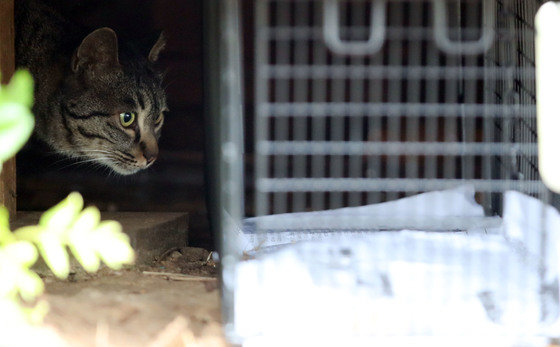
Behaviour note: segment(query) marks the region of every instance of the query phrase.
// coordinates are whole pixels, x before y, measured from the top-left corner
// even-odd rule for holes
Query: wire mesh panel
[[[526,18],[533,18],[537,3],[532,1],[492,2],[491,1],[436,1],[260,1],[258,14],[257,67],[257,186],[259,193],[258,214],[279,213],[351,206],[384,201],[423,191],[446,188],[467,182],[473,184],[480,193],[500,192],[511,188],[537,195],[541,189],[536,167],[533,31]],[[495,211],[487,193],[479,197],[491,211]],[[370,34],[378,25],[382,34]]]
[[[489,321],[521,332],[558,317],[558,285],[546,221],[549,194],[538,175],[535,93],[534,16],[541,2],[521,0],[256,0],[255,5],[255,179],[255,217],[241,224],[257,238],[275,235],[306,233],[310,241],[326,230],[337,233],[339,245],[328,244],[322,248],[296,247],[299,261],[308,261],[312,282],[340,289],[343,278],[353,283],[352,292],[364,302],[363,306],[349,299],[340,311],[325,303],[327,312],[349,312],[358,316],[349,330],[363,334],[435,334],[449,321],[450,331],[468,335],[461,318],[445,312],[435,320],[423,319],[430,307],[452,307],[473,294],[474,300],[464,307],[479,307]],[[237,291],[239,297],[250,298],[259,309],[240,308],[261,316],[267,310],[281,312],[289,307],[275,287],[262,284],[268,273],[263,267],[253,279],[260,291]],[[380,310],[386,305],[397,317],[383,322],[362,312]],[[264,326],[238,328],[237,335],[262,334],[277,330]],[[344,236],[359,232],[369,242],[353,247]],[[370,308],[361,295],[400,299],[396,301],[373,301]],[[301,300],[303,316],[312,309],[315,297]],[[521,223],[512,222],[516,216],[532,209],[537,212],[524,214]],[[297,319],[281,324],[298,330]],[[411,263],[410,272],[400,265]],[[331,323],[325,319],[323,329]]]

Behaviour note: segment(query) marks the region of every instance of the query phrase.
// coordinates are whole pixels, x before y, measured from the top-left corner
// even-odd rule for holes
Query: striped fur
[[[58,152],[66,156],[94,161],[107,166],[121,174],[131,174],[150,166],[158,153],[158,141],[163,123],[161,115],[167,110],[166,96],[162,86],[162,75],[155,68],[154,63],[166,43],[161,35],[150,52],[138,52],[136,47],[118,42],[116,34],[108,27],[89,32],[73,24],[36,0],[17,0],[16,5],[16,63],[18,67],[30,69],[36,82],[34,113],[36,117],[36,135]],[[136,121],[129,127],[122,127],[119,114],[130,111],[136,114]]]

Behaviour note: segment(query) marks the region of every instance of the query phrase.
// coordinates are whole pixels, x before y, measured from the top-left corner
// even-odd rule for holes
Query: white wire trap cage
[[[219,37],[210,48],[216,51],[210,78],[212,129],[216,186],[217,226],[220,233],[224,316],[227,335],[233,342],[256,345],[293,341],[339,345],[352,339],[452,336],[458,344],[476,336],[486,343],[513,345],[528,336],[548,339],[560,336],[557,240],[558,214],[552,203],[553,195],[543,184],[538,169],[536,72],[535,67],[535,19],[541,0],[256,0],[243,3],[244,14],[238,1],[215,2],[210,36]],[[242,66],[250,58],[249,71],[254,72],[254,112],[243,111]],[[244,27],[254,41],[253,51],[242,51],[240,24],[248,12],[255,19]],[[243,124],[254,124],[254,132],[244,134]]]

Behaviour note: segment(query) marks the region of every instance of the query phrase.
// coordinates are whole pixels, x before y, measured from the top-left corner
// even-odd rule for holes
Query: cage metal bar
[[[408,52],[407,67],[412,66],[420,66],[422,55],[422,44],[418,41],[408,41]],[[406,123],[405,138],[407,143],[414,142],[418,142],[419,138],[420,126],[419,118],[409,118]],[[414,80],[407,77],[407,87],[406,96],[408,101],[414,103],[419,103],[421,100],[421,92],[420,81]],[[411,19],[408,25],[417,26],[421,25],[424,13],[422,3],[410,3],[408,6],[408,17]],[[406,157],[405,170],[405,176],[408,178],[418,177],[419,169],[419,164],[417,156]]]
[[[468,42],[462,41],[458,42],[454,42],[448,37],[447,27],[449,19],[448,12],[445,8],[446,6],[446,0],[433,0],[434,10],[434,38],[438,46],[448,54],[475,55],[483,53],[487,51],[493,43],[494,39],[493,19],[495,18],[495,14],[492,1],[482,1],[484,8],[482,12],[483,22],[482,36],[476,42]]]
[[[504,67],[497,67],[496,56],[496,44],[494,44],[485,55],[483,59],[483,72],[484,76],[483,101],[484,105],[492,104],[496,103],[495,99],[494,88],[502,76]],[[489,143],[493,142],[495,137],[493,132],[494,128],[494,118],[486,117],[482,122],[482,138],[483,142]],[[481,167],[482,179],[491,179],[493,176],[493,156],[486,156],[482,158]],[[497,16],[494,20],[494,27],[497,32],[496,36],[499,41],[501,27],[499,25],[502,11],[500,3],[498,1],[496,11]],[[492,210],[492,197],[487,194],[483,194],[481,203],[487,213]],[[532,68],[529,73],[535,74]],[[465,70],[465,76],[469,75]],[[493,75],[492,71],[496,72]]]
[[[364,191],[395,192],[419,192],[448,189],[457,187],[463,185],[472,185],[478,192],[502,192],[512,189],[529,193],[536,193],[541,191],[543,184],[539,181],[513,181],[505,179],[484,180],[482,179],[448,179],[444,178],[438,179],[400,178],[369,178],[365,179],[341,178],[307,178],[301,179],[289,178],[285,179],[275,178],[261,178],[257,180],[257,185],[261,191],[272,192],[301,192]]]
[[[353,80],[348,78],[349,84],[350,102],[363,102],[365,94],[365,80]],[[358,118],[356,117],[349,120],[349,142],[355,142],[360,141],[364,138],[363,131],[363,118]],[[366,22],[365,18],[367,7],[365,3],[357,3],[356,5],[350,7],[351,18],[350,22],[361,27]],[[348,176],[355,178],[361,177],[363,172],[362,163],[362,158],[357,156],[349,156],[349,161]],[[348,200],[348,206],[359,206],[362,202],[362,198],[360,193],[349,193]],[[349,66],[358,66],[364,64],[364,57],[360,56],[352,56],[349,62]],[[375,5],[374,3],[372,11],[376,11]]]
[[[326,78],[319,78],[312,81],[312,99],[315,106],[309,105],[310,109],[321,109],[326,112],[328,107],[325,103],[327,99]],[[312,126],[314,130],[312,134],[312,140],[317,141],[322,141],[326,139],[326,125],[324,119],[317,118],[312,120]],[[312,177],[323,177],[325,164],[326,161],[324,156],[315,156],[311,159],[312,173]],[[312,64],[323,65],[327,62],[327,49],[322,45],[314,45],[313,52],[313,59]],[[311,205],[312,209],[317,210],[324,208],[325,204],[325,195],[322,193],[315,193],[311,195]],[[314,12],[313,25],[316,26],[323,21],[322,14],[319,10],[318,4],[314,4]]]
[[[382,76],[367,76],[370,86],[367,96],[368,100],[373,103],[383,103],[383,95],[386,89],[382,81]],[[381,133],[377,130],[382,128],[382,122],[380,117],[372,117],[368,114],[364,114],[366,118],[368,127],[367,136],[367,140],[377,142],[381,140]],[[369,156],[367,160],[367,168],[366,177],[372,178],[377,177],[381,177],[381,160],[379,156]],[[382,201],[381,192],[367,191],[367,203],[376,203]],[[379,53],[370,57],[370,66],[374,67],[383,65],[383,54]],[[340,67],[332,67],[333,73],[332,78],[336,78],[336,71]],[[344,70],[352,69],[351,67],[347,68],[345,66]],[[349,75],[350,79],[355,77]]]
[[[320,78],[360,80],[377,78],[382,79],[407,80],[436,79],[436,80],[447,79],[453,80],[460,79],[466,80],[471,79],[475,80],[482,79],[490,80],[493,79],[501,79],[504,72],[515,72],[519,77],[534,78],[535,74],[534,68],[528,67],[523,68],[507,67],[492,67],[466,66],[425,66],[418,64],[410,64],[406,66],[374,65],[353,64],[348,66],[324,66],[300,64],[294,65],[275,64],[262,67],[260,73],[264,74],[267,78],[278,79],[309,79]],[[411,54],[411,58],[416,59],[417,55]]]
[[[292,47],[289,42],[283,41],[276,43],[274,59],[276,63],[283,64],[287,64],[291,63]],[[274,100],[277,102],[290,102],[289,81],[283,79],[279,80],[274,80]],[[276,20],[275,25],[282,25],[287,26],[291,24],[292,4],[287,3],[282,6],[278,6],[274,9]],[[274,121],[273,133],[273,137],[278,140],[288,140],[288,120],[280,118]],[[287,168],[288,164],[286,156],[275,156],[272,160],[274,177],[287,177]],[[273,195],[272,208],[272,213],[285,213],[287,210],[287,195],[283,193],[278,193]]]
[[[309,60],[308,54],[309,52],[309,45],[307,41],[299,40],[295,42],[295,57],[294,64],[297,66],[307,65]],[[294,19],[294,26],[300,26],[305,25],[309,18],[310,12],[310,4],[306,2],[299,2],[295,4],[295,11],[298,15]],[[294,81],[294,102],[304,102],[309,99],[308,86],[308,81],[300,79]],[[294,121],[294,141],[306,141],[308,128],[306,119],[297,117]],[[305,156],[296,156],[293,162],[293,177],[306,177],[307,171],[307,161]],[[307,203],[306,194],[294,193],[292,200],[293,209],[297,211],[304,210]],[[275,78],[271,76],[265,76],[268,78]]]
[[[206,40],[208,44],[206,52],[209,77],[206,96],[211,104],[208,109],[207,135],[220,141],[214,141],[208,150],[210,191],[207,197],[212,200],[208,202],[210,215],[213,220],[212,226],[220,231],[217,238],[221,259],[220,266],[222,282],[221,293],[225,335],[232,341],[238,341],[242,338],[237,335],[235,327],[235,318],[234,295],[235,290],[234,279],[235,268],[240,258],[237,247],[229,241],[235,237],[236,228],[244,213],[243,142],[243,92],[241,55],[242,49],[239,1],[235,0],[225,2],[210,0],[205,5]]]
[[[466,105],[459,98],[461,80],[446,80],[444,84],[445,90],[444,101],[445,105],[454,103],[457,107],[457,117],[449,116],[448,114],[444,115],[444,123],[443,127],[444,131],[443,142],[455,142],[457,139],[457,128],[459,120],[465,117],[467,113],[471,113],[466,110]],[[461,0],[454,0],[446,2],[454,6],[449,6],[449,13],[447,16],[447,25],[457,28],[460,37],[462,36],[461,17]],[[445,178],[454,178],[457,172],[457,163],[455,158],[443,157],[443,170]],[[446,65],[461,67],[461,56],[457,55],[450,55],[448,54],[443,57]],[[437,18],[434,12],[434,27],[437,28]],[[438,48],[442,48],[435,39],[435,43]],[[438,34],[434,33],[435,37]]]
[[[345,141],[262,141],[258,145],[257,151],[264,155],[325,155],[348,156],[381,155],[428,156],[435,155],[458,156],[483,156],[500,155],[504,153],[503,143],[451,142],[446,142],[444,147],[440,142],[419,142],[415,141],[399,142],[378,142],[370,141],[366,142],[358,141],[349,142]],[[509,150],[509,156],[515,156],[519,155],[528,156],[538,155],[538,147],[536,143],[514,143]],[[407,177],[417,177],[415,174]]]
[[[269,81],[263,76],[256,73],[255,88],[255,142],[258,143],[267,139],[270,129],[270,122],[267,111],[260,106],[269,100]],[[269,63],[269,51],[266,37],[262,34],[263,29],[269,25],[269,2],[261,0],[255,2],[255,66],[262,66]],[[269,214],[270,202],[266,193],[265,193],[256,188],[255,193],[255,213],[259,215]],[[255,160],[255,177],[268,177],[268,172],[269,160],[267,156],[256,155]]]
[[[438,102],[440,91],[440,84],[438,80],[434,79],[428,79],[425,84],[425,104],[434,104]],[[436,117],[430,117],[425,120],[424,138],[429,142],[434,142],[438,141],[438,135],[440,128],[439,119]],[[424,66],[428,71],[434,67],[439,70],[439,52],[434,42],[426,42],[426,65]],[[435,178],[437,175],[437,160],[436,156],[426,156],[423,175],[424,178]],[[452,69],[457,73],[461,72],[453,67],[444,67],[443,69],[446,75],[452,75],[453,71],[447,71]],[[415,74],[411,72],[408,77],[413,79]],[[431,26],[434,23],[427,23]],[[429,17],[432,21],[433,21],[433,17]],[[409,69],[413,69],[410,66]]]
[[[402,121],[404,114],[395,114],[388,116],[387,135],[388,141],[399,141]],[[404,46],[402,42],[396,41],[389,41],[387,45],[388,47],[388,63],[398,66],[403,65],[403,58],[402,51]],[[387,101],[391,103],[403,103],[401,86],[399,81],[390,79],[388,82],[388,94]],[[391,3],[389,14],[389,25],[394,26],[403,26],[403,3]],[[400,158],[391,156],[387,160],[386,177],[393,178],[399,177],[400,173]],[[387,192],[387,199],[392,200],[400,196],[391,192]]]
[[[463,77],[465,68],[469,66],[480,66],[478,57],[474,55],[468,55],[463,57],[463,64],[461,65],[462,77],[461,75],[463,102],[467,104],[483,103],[478,92],[479,81],[471,79],[467,80]],[[464,7],[462,15],[462,26],[469,28],[478,26],[480,19],[480,12],[482,11],[482,17],[489,18],[493,22],[495,10],[491,1],[488,5],[482,4],[480,9],[476,4]],[[474,118],[465,116],[465,112],[462,112],[461,127],[461,139],[464,144],[476,141],[476,121]],[[475,158],[468,154],[462,156],[462,177],[467,179],[474,178],[475,174]],[[490,10],[489,7],[491,7],[491,15],[483,12]]]
[[[447,117],[451,118],[458,117],[499,117],[503,118],[524,116],[531,117],[536,117],[535,107],[531,105],[518,105],[514,108],[508,108],[500,104],[490,104],[486,105],[476,104],[469,105],[458,103],[454,100],[449,100],[449,103],[436,103],[432,104],[424,103],[393,102],[375,103],[351,103],[323,102],[319,101],[312,103],[264,103],[258,106],[261,110],[264,117],[329,117],[342,116],[347,117],[378,116],[398,116],[405,113],[407,117]],[[454,84],[458,81],[451,81],[449,88]]]
[[[303,27],[272,27],[264,29],[264,33],[271,41],[282,40],[308,40],[321,41],[324,39],[323,30],[319,28],[302,26]],[[434,33],[433,25],[428,26],[414,27],[386,27],[386,40],[410,40],[433,41]],[[478,38],[481,29],[455,28],[447,28],[448,35],[456,36],[460,33],[466,39]],[[340,30],[342,35],[360,35],[367,34],[371,28],[352,26],[350,27],[342,27]],[[502,37],[511,35],[511,31],[506,28],[499,28],[494,30],[496,36]],[[399,1],[391,0],[391,4]]]
[[[368,40],[364,42],[348,41],[341,40],[340,35],[340,9],[338,0],[325,0],[323,5],[324,11],[324,23],[323,28],[324,40],[327,46],[334,52],[341,55],[361,55],[376,54],[381,48],[385,39],[386,17],[386,12],[387,0],[372,0],[373,8],[371,12],[371,27]]]
[[[329,77],[331,88],[329,99],[337,103],[346,104],[346,87],[345,80],[336,79],[332,81]],[[343,141],[346,128],[344,119],[337,117],[329,120],[330,130],[329,139],[332,141]],[[344,162],[344,158],[333,153],[328,153],[328,169],[330,177],[343,177]],[[339,1],[335,0],[331,0],[324,3],[325,12],[330,7],[336,7],[337,22],[346,18],[349,6],[345,3],[339,5]],[[342,207],[343,205],[343,192],[331,192],[327,195],[328,199],[328,207],[332,209]],[[347,58],[335,50],[338,54],[333,54],[331,64],[334,66],[344,66]],[[325,32],[328,25],[336,25],[333,23],[329,23],[329,15],[335,14],[326,12],[323,20],[325,24]],[[341,43],[340,49],[344,48],[351,49],[352,45],[347,47]],[[331,49],[334,47],[329,47],[329,41],[326,41],[327,47]],[[326,32],[325,41],[328,36]],[[342,16],[342,19],[337,18]]]

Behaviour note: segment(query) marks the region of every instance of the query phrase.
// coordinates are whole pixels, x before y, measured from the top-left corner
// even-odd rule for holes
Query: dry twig
[[[183,281],[215,281],[218,279],[215,277],[201,276],[197,276],[182,274],[163,272],[143,271],[144,276],[145,275],[158,276],[164,277],[170,280]]]

